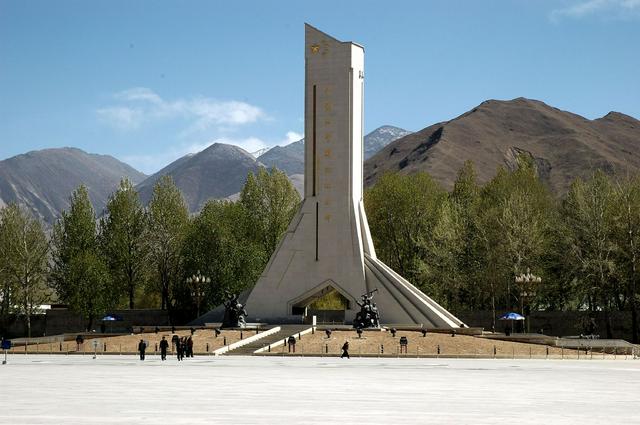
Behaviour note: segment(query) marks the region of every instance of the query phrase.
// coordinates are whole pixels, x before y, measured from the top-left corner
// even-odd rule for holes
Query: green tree
[[[49,245],[41,222],[22,209],[16,204],[11,204],[0,211],[0,237],[1,251],[4,259],[3,276],[8,285],[14,289],[13,298],[17,307],[17,312],[24,317],[27,330],[27,336],[31,338],[31,317],[51,295],[47,290],[46,283]]]
[[[99,248],[95,213],[85,186],[80,186],[71,196],[69,210],[63,211],[61,216],[54,226],[52,238],[52,257],[50,273],[50,284],[56,292],[59,298],[84,317],[87,321],[87,329],[91,330],[96,315],[115,305],[117,301],[117,292],[113,290],[105,261],[101,255]]]
[[[429,250],[426,261],[429,265],[428,270],[429,287],[435,297],[449,308],[456,310],[477,308],[482,301],[482,290],[476,283],[479,277],[478,269],[480,262],[478,255],[478,242],[477,238],[479,194],[480,190],[473,165],[471,161],[467,161],[459,172],[452,191],[449,195],[440,205],[435,214],[436,218],[435,224],[427,245]]]
[[[148,256],[148,246],[145,242],[145,236],[147,224],[146,216],[138,195],[129,179],[123,179],[118,190],[109,198],[106,208],[106,214],[100,219],[100,246],[110,272],[116,291],[128,298],[129,309],[135,308],[135,300],[136,289],[140,287],[144,281],[146,263]]]
[[[261,167],[256,175],[250,173],[240,195],[240,205],[244,208],[245,230],[249,238],[261,244],[267,258],[274,252],[281,238],[299,207],[300,197],[285,173],[275,168],[268,170]]]
[[[155,184],[151,201],[148,208],[148,226],[147,239],[150,259],[156,271],[157,287],[161,295],[161,309],[167,309],[172,314],[173,302],[184,286],[182,256],[183,245],[188,227],[189,219],[188,209],[183,197],[170,176],[164,176]]]
[[[419,173],[407,176],[393,173],[385,173],[378,181],[374,187],[366,191],[364,198],[367,215],[378,256],[386,263],[400,274],[420,287],[424,286],[429,273],[427,261],[428,245],[437,218],[436,214],[447,193],[426,173]]]
[[[608,338],[612,335],[610,315],[612,299],[617,292],[614,286],[616,269],[615,254],[617,249],[614,232],[615,228],[614,191],[609,179],[602,171],[597,171],[588,181],[576,180],[572,185],[563,205],[563,216],[566,222],[570,242],[569,259],[568,266],[572,268],[572,273],[577,284],[578,295],[582,297],[581,304],[586,306],[590,311],[603,310],[605,314]]]
[[[207,202],[199,214],[191,221],[183,249],[184,267],[187,276],[200,272],[211,279],[211,283],[205,288],[205,296],[201,310],[218,305],[223,301],[224,291],[240,293],[255,283],[263,269],[266,260],[262,245],[246,237],[247,233],[243,227],[244,223],[244,207],[237,202],[211,200]]]
[[[614,188],[614,208],[615,220],[614,235],[618,248],[616,257],[619,264],[617,272],[624,284],[624,290],[632,318],[632,343],[638,343],[638,307],[639,287],[638,282],[640,271],[640,175],[626,177],[618,180]]]
[[[543,276],[543,282],[547,284],[544,256],[549,247],[553,230],[555,205],[547,187],[539,180],[533,159],[522,155],[518,159],[518,168],[511,172],[500,169],[495,177],[482,189],[479,207],[478,246],[480,253],[482,275],[479,279],[488,290],[494,321],[497,302],[501,297],[503,308],[512,309],[519,304],[520,309],[529,308],[536,300],[525,300],[522,296],[525,288],[515,287],[514,277],[530,269],[534,274]],[[535,288],[537,295],[542,288]]]

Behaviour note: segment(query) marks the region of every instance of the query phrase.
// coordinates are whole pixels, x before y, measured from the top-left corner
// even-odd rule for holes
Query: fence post
[[[495,344],[493,347],[493,356],[494,360],[496,358],[497,350]]]
[[[440,352],[440,346],[438,343],[437,348],[437,358],[439,358]]]

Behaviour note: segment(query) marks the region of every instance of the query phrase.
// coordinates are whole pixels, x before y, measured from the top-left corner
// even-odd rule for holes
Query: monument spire
[[[369,230],[363,203],[363,144],[364,48],[352,42],[341,42],[307,24],[305,28],[305,179],[304,198],[301,206],[247,300],[247,309],[251,317],[271,320],[305,314],[307,308],[313,301],[334,290],[341,294],[347,302],[345,321],[352,322],[358,308],[357,301],[361,295],[377,289],[376,299],[383,323],[420,323],[432,327],[457,327],[463,325],[460,321],[377,259]]]

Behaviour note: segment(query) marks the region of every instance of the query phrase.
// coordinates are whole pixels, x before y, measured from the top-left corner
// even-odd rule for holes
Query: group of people
[[[172,343],[174,346],[178,361],[184,360],[184,357],[193,357],[193,340],[191,336],[185,336],[181,338],[178,335],[174,334],[172,338]]]
[[[191,336],[185,336],[181,338],[175,333],[172,337],[171,341],[176,353],[178,361],[182,361],[184,357],[194,357],[193,350],[193,340]],[[161,359],[162,361],[166,360],[167,352],[169,348],[169,343],[163,335],[163,337],[159,344]],[[145,341],[141,339],[138,345],[138,351],[140,356],[140,360],[145,360],[145,356],[147,345]]]

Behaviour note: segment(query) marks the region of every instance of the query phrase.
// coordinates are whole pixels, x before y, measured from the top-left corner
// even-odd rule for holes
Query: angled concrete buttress
[[[356,302],[366,292],[377,289],[374,300],[378,305],[382,323],[422,324],[427,327],[452,328],[463,326],[462,322],[376,258],[363,204],[363,109],[364,47],[351,42],[341,42],[306,24],[305,49],[305,181],[304,201],[247,300],[246,307],[251,317],[264,319],[289,317],[295,312],[305,308],[314,300],[332,290],[338,291],[349,303],[344,320],[351,322],[359,308]]]

